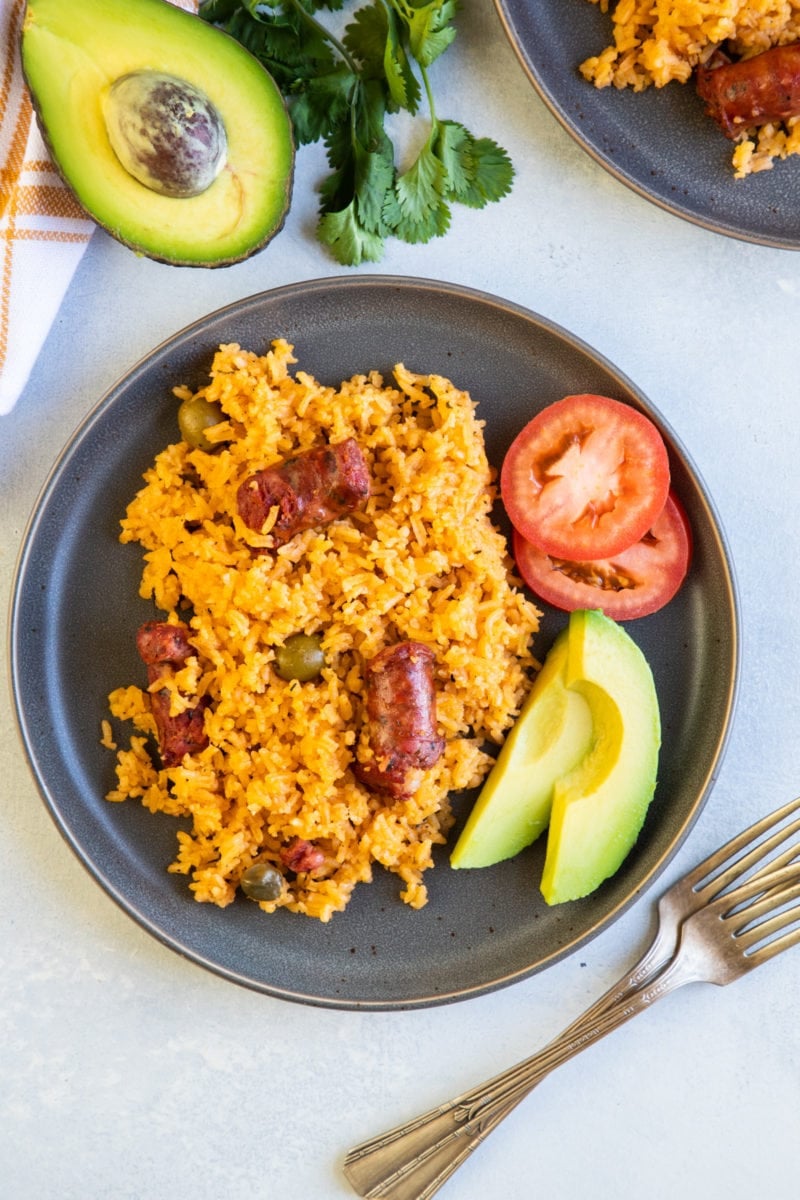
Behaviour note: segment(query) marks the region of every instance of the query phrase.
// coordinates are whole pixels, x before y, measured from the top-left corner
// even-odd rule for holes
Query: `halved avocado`
[[[163,0],[28,0],[21,39],[22,65],[40,127],[58,170],[88,214],[114,237],[140,254],[175,265],[215,267],[232,264],[260,250],[281,229],[290,202],[294,163],[294,147],[290,119],[278,87],[267,71],[233,37]],[[163,120],[173,120],[176,108],[195,115],[199,108],[206,124],[223,126],[222,151],[216,138],[215,158],[198,194],[165,194],[137,178],[112,146],[109,129],[114,132],[112,87],[127,76],[146,83],[153,100],[152,80],[160,81],[174,108]],[[134,111],[128,126],[148,140],[151,106]],[[150,160],[167,179],[175,166],[162,140]],[[192,154],[209,131],[201,129]]]

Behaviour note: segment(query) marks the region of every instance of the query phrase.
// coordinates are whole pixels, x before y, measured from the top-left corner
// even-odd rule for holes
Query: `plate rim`
[[[524,305],[469,286],[432,279],[379,274],[320,277],[281,285],[230,302],[180,327],[139,358],[112,383],[79,422],[56,457],[36,497],[21,536],[12,577],[7,625],[8,675],[13,716],[33,782],[56,828],[84,869],[119,908],[166,948],[227,981],[278,999],[337,1010],[398,1011],[446,1005],[499,990],[545,970],[587,944],[617,920],[653,884],[685,842],[712,791],[726,753],[733,726],[741,675],[741,610],[739,589],[729,544],[715,504],[690,454],[661,412],[626,374],[601,352],[562,325]],[[697,795],[665,850],[633,888],[602,917],[540,959],[485,983],[402,999],[350,999],[305,992],[258,980],[220,963],[161,927],[128,896],[121,893],[70,827],[42,773],[20,693],[19,631],[22,618],[19,602],[27,570],[33,556],[36,532],[45,515],[47,502],[75,452],[119,394],[141,372],[210,323],[281,298],[314,292],[377,287],[448,294],[516,313],[583,354],[626,385],[658,418],[685,462],[706,507],[726,569],[725,578],[730,623],[731,669],[725,693],[724,721]]]

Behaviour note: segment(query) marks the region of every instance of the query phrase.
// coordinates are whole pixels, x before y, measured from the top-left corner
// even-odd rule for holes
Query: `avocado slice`
[[[205,21],[163,0],[28,0],[21,38],[22,67],[42,133],[59,172],[89,215],[115,238],[140,254],[174,265],[213,267],[239,262],[262,248],[281,229],[290,203],[294,164],[294,145],[290,120],[280,91],[269,73],[237,41]]]
[[[535,840],[548,825],[555,783],[582,760],[591,746],[593,731],[591,713],[585,698],[577,690],[567,688],[568,631],[564,630],[557,638],[547,655],[516,721],[478,797],[451,855],[451,865],[455,868],[473,868],[487,866],[512,857]]]
[[[652,672],[642,652],[623,628],[598,610],[578,610],[570,615],[565,685],[584,696],[591,712],[594,732],[592,746],[584,758],[555,784],[541,888],[544,899],[551,905],[585,897],[616,872],[636,842],[656,787],[661,735],[660,711]]]

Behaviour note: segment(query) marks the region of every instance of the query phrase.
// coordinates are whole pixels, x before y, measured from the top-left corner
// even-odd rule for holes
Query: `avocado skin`
[[[22,69],[40,131],[55,168],[87,215],[119,242],[136,253],[171,266],[216,268],[234,265],[261,251],[283,228],[292,198],[295,148],[290,117],[277,84],[256,59],[231,36],[165,0],[27,0],[21,36]],[[102,97],[118,76],[152,65],[205,91],[220,112],[232,147],[228,167],[203,195],[182,199],[160,196],[127,174],[110,146],[102,115]]]

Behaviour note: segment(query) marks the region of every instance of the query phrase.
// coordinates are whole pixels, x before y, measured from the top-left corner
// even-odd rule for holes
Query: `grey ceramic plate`
[[[735,180],[730,163],[732,144],[705,114],[692,85],[672,84],[640,93],[594,88],[578,72],[579,63],[611,44],[611,18],[588,0],[494,0],[509,38],[537,93],[564,127],[596,161],[623,183],[670,212],[706,228],[739,239],[787,249],[800,249],[800,223],[797,206],[800,160],[795,157],[744,180]]]
[[[659,873],[689,831],[709,792],[724,746],[736,688],[738,655],[737,608],[729,561],[713,508],[683,448],[633,384],[588,346],[537,315],[491,296],[437,283],[375,276],[305,282],[253,297],[211,315],[171,338],[126,375],[89,415],[60,458],[39,499],[24,542],[13,597],[10,637],[15,706],[24,744],[45,802],[66,840],[103,888],[145,929],[180,953],[236,982],[277,996],[334,1007],[394,1008],[450,1002],[514,982],[570,953],[616,918]],[[118,522],[154,455],[177,435],[172,384],[202,384],[218,343],[234,341],[260,351],[277,335],[292,341],[301,366],[331,384],[373,367],[389,372],[396,360],[417,371],[445,373],[472,392],[485,419],[489,456],[497,464],[514,435],[537,409],[569,392],[601,391],[643,408],[658,422],[670,446],[675,485],[691,517],[696,549],[689,579],[670,607],[630,627],[653,665],[664,716],[664,740],[659,785],[640,840],[621,871],[590,899],[548,910],[537,892],[543,847],[535,846],[507,864],[481,871],[451,871],[444,852],[428,875],[430,904],[416,913],[398,900],[398,880],[380,871],[373,885],[359,887],[347,911],[324,925],[281,911],[271,918],[243,899],[224,911],[192,901],[184,879],[166,872],[174,853],[176,822],[131,803],[111,805],[102,798],[113,782],[113,756],[98,744],[108,691],[141,675],[132,633],[152,608],[137,598],[140,548],[118,544]],[[537,650],[543,653],[565,617],[548,612]]]

